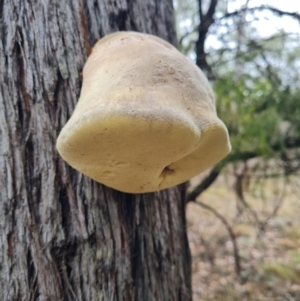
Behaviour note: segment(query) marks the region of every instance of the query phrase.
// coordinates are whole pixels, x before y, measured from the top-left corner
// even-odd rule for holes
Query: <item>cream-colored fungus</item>
[[[227,155],[231,148],[227,130],[222,121],[217,117],[213,93],[209,84],[202,71],[170,44],[155,36],[133,32],[118,32],[107,36],[97,42],[83,70],[83,84],[79,101],[72,116],[59,135],[57,142],[57,149],[64,160],[77,170],[97,181],[120,191],[132,193],[141,193],[161,190],[181,183],[209,168]]]

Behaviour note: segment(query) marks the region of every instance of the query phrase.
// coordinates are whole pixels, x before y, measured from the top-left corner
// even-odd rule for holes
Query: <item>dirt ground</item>
[[[245,210],[237,215],[237,197],[234,190],[235,178],[228,172],[217,180],[208,190],[204,192],[198,200],[216,209],[220,214],[224,216],[232,228],[236,238],[242,270],[238,277],[236,273],[232,241],[225,226],[214,214],[194,203],[189,203],[187,209],[187,215],[189,242],[193,260],[192,269],[193,301],[285,301],[300,301],[300,178],[295,176],[287,180],[281,178],[259,181],[251,180],[244,189],[245,199],[253,210]],[[267,219],[280,200],[281,204],[276,214]],[[266,219],[265,229],[260,230],[260,226]],[[196,184],[199,179],[193,179],[192,185]]]

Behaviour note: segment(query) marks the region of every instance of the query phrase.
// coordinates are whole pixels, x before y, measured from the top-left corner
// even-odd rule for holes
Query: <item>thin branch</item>
[[[215,165],[211,170],[208,176],[203,179],[192,191],[187,194],[186,201],[187,202],[193,201],[212,184],[213,184],[219,175],[221,171],[222,168],[221,165]]]
[[[240,277],[241,271],[242,271],[240,258],[238,246],[236,241],[236,237],[230,225],[227,221],[224,216],[223,216],[217,211],[213,208],[208,205],[203,203],[200,201],[194,201],[196,204],[204,208],[212,213],[220,220],[227,230],[231,239],[233,246],[234,259],[235,263],[235,268],[237,276]]]
[[[211,0],[210,3],[209,8],[206,14],[204,15],[203,15],[202,8],[202,1],[198,0],[199,7],[199,11],[202,15],[201,17],[200,15],[200,23],[198,29],[198,39],[196,45],[196,54],[197,58],[196,63],[202,70],[207,71],[208,78],[214,78],[212,71],[212,69],[209,65],[206,59],[206,55],[205,51],[204,46],[206,40],[206,36],[210,27],[214,22],[214,17],[216,6],[218,2],[218,0]]]
[[[239,202],[243,205],[246,210],[250,213],[254,220],[259,232],[261,231],[261,223],[256,212],[250,205],[246,200],[244,195],[243,186],[243,181],[246,175],[247,173],[248,175],[248,167],[245,161],[244,164],[244,168],[242,172],[240,173],[234,172],[235,178],[236,176],[235,188],[235,192]]]
[[[207,256],[208,261],[210,262],[211,266],[214,266],[215,255],[214,252],[211,247],[209,243],[200,235],[200,238],[201,242],[203,245],[205,249]]]
[[[245,152],[241,153],[233,154],[228,155],[225,159],[213,167],[209,175],[195,187],[192,191],[188,192],[186,199],[186,203],[194,200],[202,193],[212,185],[215,181],[221,172],[221,171],[227,164],[239,161],[246,161],[253,158],[261,156],[261,154],[254,152]],[[300,138],[292,139],[288,137],[281,143],[274,143],[271,147],[274,152],[279,151],[283,148],[287,148],[288,149],[300,147]]]
[[[280,80],[278,76],[274,71],[271,64],[269,62],[263,51],[264,50],[262,45],[261,45],[256,41],[252,39],[249,39],[249,44],[248,42],[249,47],[253,46],[254,49],[260,50],[259,52],[261,57],[267,66],[265,69],[266,70],[267,78],[276,85],[280,85]]]
[[[287,183],[288,179],[286,177],[284,180],[284,185],[282,189],[281,194],[278,199],[274,208],[270,215],[264,220],[261,226],[262,226],[262,229],[265,229],[267,224],[272,218],[276,216],[283,203],[284,198],[286,190]]]
[[[218,0],[211,0],[210,5],[205,17],[208,18],[214,19],[213,18],[215,12],[216,6],[218,2]]]
[[[180,38],[178,44],[181,45],[182,45],[184,39],[188,37],[190,35],[196,32],[198,28],[198,26],[194,26],[194,28],[190,31],[186,31]]]
[[[237,161],[245,161],[248,159],[255,158],[253,157],[259,156],[255,153],[251,152],[245,152],[243,153],[237,154],[233,154],[229,155],[223,160],[212,168],[208,176],[203,179],[192,191],[188,192],[187,196],[186,197],[186,203],[193,201],[202,193],[212,185],[215,181],[221,172],[222,169],[229,163],[231,163]]]
[[[247,43],[245,45],[248,47],[246,51],[241,52],[235,56],[232,60],[222,60],[218,59],[213,62],[214,69],[216,69],[228,63],[229,62],[234,61],[237,59],[242,59],[247,56],[253,51],[262,50],[267,51],[271,51],[274,49],[268,49],[264,44],[277,39],[282,39],[282,38],[294,35],[294,33],[283,33],[279,35],[275,35],[264,39],[262,39],[259,41],[255,41],[256,45],[254,49],[250,47],[253,46],[253,40],[252,40],[247,37],[244,37],[248,39]],[[225,47],[214,50],[213,49],[210,51],[213,57],[214,54],[213,52],[214,52],[219,55],[223,55],[226,52],[236,52],[236,48]],[[262,71],[266,71],[264,70],[259,70]]]
[[[279,15],[280,17],[283,16],[289,16],[294,18],[300,21],[300,14],[296,12],[291,12],[283,11],[271,6],[265,5],[263,5],[261,6],[249,8],[243,8],[230,13],[228,13],[221,17],[220,20],[236,16],[245,11],[249,12],[267,10],[271,11],[275,14]]]
[[[200,21],[201,22],[203,18],[202,2],[202,1],[203,0],[198,0],[199,13]]]

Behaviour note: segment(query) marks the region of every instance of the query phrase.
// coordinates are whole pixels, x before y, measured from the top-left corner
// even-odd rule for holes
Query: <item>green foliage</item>
[[[266,262],[261,266],[262,270],[263,277],[268,279],[269,281],[276,282],[276,279],[280,279],[288,281],[298,281],[299,279],[299,271],[294,267],[280,263],[276,262]]]
[[[300,252],[296,251],[293,251],[291,255],[291,259],[292,263],[294,263],[296,265],[300,265]]]
[[[220,117],[228,127],[233,148],[232,155],[228,160],[247,159],[245,155],[250,153],[254,155],[269,158],[280,155],[289,148],[300,148],[300,91],[298,84],[300,77],[300,61],[299,34],[282,30],[275,32],[269,36],[262,36],[259,31],[259,27],[255,23],[259,15],[250,10],[243,13],[228,17],[228,7],[222,1],[218,1],[217,9],[214,16],[214,21],[206,38],[207,61],[211,66],[215,77],[214,88],[216,96],[218,113]],[[205,14],[211,1],[175,0],[179,49],[191,58],[196,58],[195,45],[198,38],[198,26],[200,21],[198,9],[198,5],[202,2],[202,9]],[[275,13],[273,22],[279,22]]]
[[[252,77],[249,75],[244,75],[234,81],[234,71],[216,81],[214,86],[217,102],[218,114],[227,126],[230,134],[234,153],[253,152],[261,156],[271,157],[275,152],[282,151],[289,145],[286,143],[297,142],[300,138],[300,90],[287,88],[283,89],[279,86],[275,86],[269,80],[259,77]]]

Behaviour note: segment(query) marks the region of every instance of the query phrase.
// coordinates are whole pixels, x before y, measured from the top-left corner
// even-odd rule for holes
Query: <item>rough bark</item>
[[[0,206],[0,300],[6,301],[21,300],[120,300],[191,300],[190,257],[186,233],[184,199],[185,187],[181,186],[152,194],[134,195],[120,193],[96,183],[72,169],[59,158],[55,148],[57,135],[72,113],[80,93],[81,81],[80,73],[93,44],[104,35],[119,30],[133,30],[155,34],[176,45],[172,0],[89,0],[49,1],[0,0]]]

